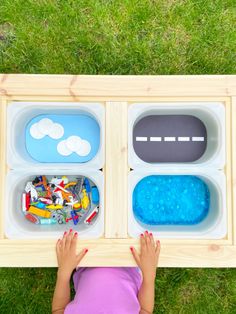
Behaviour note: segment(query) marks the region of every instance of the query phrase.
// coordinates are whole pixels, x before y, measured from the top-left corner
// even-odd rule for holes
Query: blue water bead
[[[207,186],[199,177],[188,175],[155,175],[144,177],[136,186],[133,193],[133,210],[135,218],[142,223],[150,225],[193,225],[199,223],[204,220],[208,213],[210,204],[210,194]]]

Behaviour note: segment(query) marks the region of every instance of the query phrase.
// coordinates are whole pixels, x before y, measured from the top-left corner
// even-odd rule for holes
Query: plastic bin
[[[144,231],[148,229],[152,231],[154,235],[160,238],[181,238],[190,239],[194,238],[198,239],[219,239],[224,238],[227,232],[227,220],[226,197],[226,190],[225,175],[220,171],[208,171],[207,173],[204,171],[182,170],[168,171],[163,169],[158,171],[154,171],[149,169],[144,169],[141,171],[131,171],[128,178],[129,183],[128,184],[129,191],[128,192],[128,232],[130,236],[136,238]],[[206,183],[210,193],[210,204],[207,216],[199,223],[191,225],[150,225],[144,224],[137,220],[133,212],[133,192],[137,183],[142,179],[150,175],[192,175],[196,176]]]
[[[103,167],[104,163],[104,117],[105,113],[103,104],[97,103],[50,102],[13,102],[8,105],[7,114],[7,162],[9,167],[13,169],[35,167],[39,166],[45,168],[58,168],[62,169],[75,168],[82,168],[99,169]],[[76,129],[75,120],[73,126],[69,131],[70,123],[69,119],[74,117],[84,115],[98,124],[97,128],[100,132],[100,140],[99,147],[93,147],[93,142],[89,147],[88,153],[84,152],[77,154],[74,147],[69,150],[65,143],[70,137],[79,134],[74,134]],[[41,134],[38,130],[38,123],[40,118],[52,120],[53,124],[53,132],[48,134],[46,129],[44,138],[37,136]],[[62,117],[67,118],[67,127],[63,129],[63,125],[58,122]],[[34,141],[28,142],[30,129],[34,131]],[[85,144],[89,145],[84,136],[80,140]],[[34,154],[36,149],[41,153]],[[57,152],[58,158],[54,158]],[[77,144],[72,141],[72,145]],[[80,123],[77,124],[79,129]],[[75,137],[78,141],[78,136]]]
[[[57,238],[61,236],[63,231],[68,228],[69,224],[41,225],[34,224],[27,220],[25,218],[22,212],[22,204],[21,200],[23,191],[25,187],[26,182],[31,181],[35,176],[43,174],[47,176],[51,175],[54,176],[58,175],[59,176],[65,175],[72,181],[76,176],[81,175],[90,178],[98,188],[100,197],[99,206],[99,214],[93,224],[89,225],[82,223],[75,226],[71,226],[75,230],[76,230],[81,238],[97,238],[101,237],[104,231],[104,190],[103,173],[98,170],[90,170],[89,172],[80,170],[56,170],[42,169],[38,170],[34,169],[35,170],[23,170],[19,171],[15,170],[10,170],[7,176],[6,185],[6,202],[4,210],[5,222],[5,236],[11,239],[32,238],[42,239],[43,238]]]
[[[128,112],[128,159],[130,167],[134,169],[141,167],[146,167],[170,168],[202,167],[223,168],[225,163],[225,109],[223,103],[191,102],[175,102],[171,103],[138,103],[130,105]]]

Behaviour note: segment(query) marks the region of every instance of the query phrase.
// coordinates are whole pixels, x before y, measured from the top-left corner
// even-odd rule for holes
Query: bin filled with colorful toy
[[[25,186],[22,195],[22,212],[27,220],[35,224],[46,225],[63,224],[76,225],[80,230],[80,225],[84,230],[84,227],[94,224],[99,214],[99,190],[92,180],[84,176],[50,176],[40,175],[33,178],[32,181],[28,181]]]

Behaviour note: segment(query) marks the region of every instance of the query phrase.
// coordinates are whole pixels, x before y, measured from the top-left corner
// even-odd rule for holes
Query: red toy
[[[39,222],[38,216],[37,218],[35,215],[29,213],[28,212],[25,216],[26,219],[35,224],[39,224],[40,220]]]
[[[84,222],[86,224],[90,224],[95,217],[98,213],[99,209],[98,205],[97,207],[94,208],[94,209]]]
[[[23,193],[22,196],[22,209],[24,212],[28,211],[28,210],[30,206],[30,192],[26,193]]]

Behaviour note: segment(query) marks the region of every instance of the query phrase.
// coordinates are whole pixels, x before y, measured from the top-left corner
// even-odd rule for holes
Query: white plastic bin
[[[83,171],[79,170],[56,170],[42,169],[35,170],[22,170],[18,171],[14,170],[10,170],[6,179],[6,202],[4,210],[5,222],[5,233],[7,238],[12,239],[29,239],[34,238],[38,239],[49,238],[59,238],[68,226],[68,224],[42,225],[33,224],[25,218],[22,209],[21,197],[25,187],[26,182],[31,180],[38,175],[48,175],[59,176],[66,175],[70,179],[72,179],[79,175],[85,176],[92,180],[97,187],[98,187],[100,199],[99,204],[99,214],[98,216],[92,225],[87,225],[83,223],[77,225],[72,228],[78,232],[78,233],[81,238],[98,238],[102,236],[104,231],[104,186],[103,173],[98,170]]]
[[[220,171],[207,171],[209,172],[201,171],[177,170],[173,171],[164,169],[157,171],[153,171],[149,169],[144,169],[141,171],[131,171],[128,178],[128,232],[131,237],[136,238],[143,232],[146,230],[152,231],[154,235],[159,238],[170,238],[174,239],[178,238],[191,239],[219,239],[224,238],[227,232],[227,219],[226,196],[226,188],[225,175]],[[132,197],[135,186],[140,180],[149,175],[193,175],[198,177],[207,184],[210,194],[210,206],[208,214],[204,220],[197,224],[193,225],[149,225],[143,224],[136,220],[133,211]]]
[[[99,169],[103,167],[104,163],[104,143],[105,129],[104,131],[105,123],[105,112],[103,104],[97,103],[85,103],[63,102],[13,102],[8,105],[7,112],[7,161],[8,165],[11,169],[15,169],[35,167],[39,166],[45,168],[51,169],[54,167],[57,169],[79,168],[78,167],[82,168]],[[98,123],[100,127],[100,146],[98,151],[94,158],[84,163],[61,162],[57,163],[49,162],[39,162],[33,158],[28,152],[26,148],[25,137],[25,130],[29,122],[34,118],[40,115],[49,115],[47,114],[56,115],[68,115],[85,114],[95,119]],[[45,146],[41,149],[47,149]]]
[[[129,166],[134,169],[156,167],[159,169],[164,168],[191,168],[208,167],[222,169],[225,164],[225,109],[223,104],[219,102],[187,102],[153,103],[149,103],[135,103],[130,105],[128,112],[128,158]],[[191,162],[169,162],[149,163],[144,161],[138,157],[134,150],[133,143],[133,129],[136,123],[141,119],[150,115],[188,115],[193,116],[201,120],[206,127],[207,137],[207,146],[204,153],[198,160]],[[147,137],[147,141],[152,140]]]

